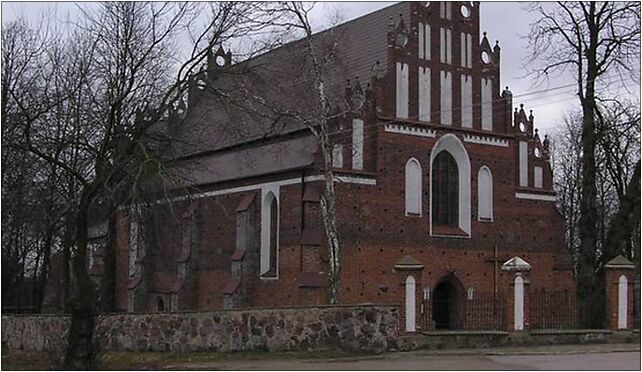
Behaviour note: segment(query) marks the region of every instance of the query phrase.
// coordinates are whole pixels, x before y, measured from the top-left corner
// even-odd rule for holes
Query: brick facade
[[[395,263],[409,255],[423,267],[411,272],[416,281],[417,325],[421,327],[421,311],[432,311],[422,301],[425,291],[431,294],[439,283],[447,279],[457,291],[457,301],[464,301],[468,292],[511,294],[509,274],[500,270],[501,263],[517,255],[530,263],[529,290],[548,288],[575,290],[564,242],[564,222],[555,207],[547,140],[541,141],[534,126],[533,115],[514,107],[509,90],[500,91],[500,46],[491,47],[485,35],[479,36],[479,2],[469,5],[470,16],[465,18],[456,3],[432,3],[428,8],[421,3],[399,4],[405,14],[388,27],[387,71],[374,72],[369,79],[349,83],[345,95],[349,101],[359,95],[366,101],[362,109],[341,116],[331,124],[339,133],[333,136],[335,142],[343,145],[343,166],[335,170],[341,178],[336,184],[339,234],[342,248],[340,302],[344,304],[373,303],[401,305],[401,325],[405,322],[405,281],[408,271],[395,269]],[[187,200],[180,198],[153,208],[144,222],[146,232],[145,255],[137,259],[140,269],[135,275],[128,275],[130,243],[129,211],[122,208],[117,219],[116,300],[119,310],[156,311],[162,299],[163,310],[209,310],[227,307],[265,307],[327,304],[328,251],[322,228],[319,193],[323,189],[321,156],[317,148],[313,165],[204,185]],[[431,226],[431,152],[445,136],[460,144],[470,165],[467,191],[469,199],[469,230],[443,231]],[[279,189],[278,279],[267,279],[260,276],[262,191],[267,186]],[[405,164],[412,157],[421,164],[421,215],[405,215]],[[478,219],[478,172],[485,165],[492,173],[492,221]],[[431,68],[431,121],[419,121],[418,67]],[[408,118],[396,117],[396,62],[408,63]],[[447,70],[452,78],[452,124],[441,124],[440,75]],[[482,77],[492,82],[492,130],[482,129]],[[352,122],[355,118],[363,120],[363,169],[354,169]],[[472,78],[472,127],[463,126],[461,76]],[[418,59],[418,23],[431,24],[431,60]],[[440,28],[452,30],[452,63],[440,63]],[[460,34],[472,34],[472,56],[472,67],[462,67]],[[440,6],[451,6],[451,20],[440,17]],[[542,185],[535,185],[535,167],[542,168]],[[491,63],[485,64],[480,57],[482,52],[490,53]],[[528,183],[520,185],[520,171],[527,174]],[[409,36],[405,47],[398,42],[401,34]],[[520,169],[520,156],[525,156],[526,169]],[[525,143],[526,153],[520,153],[520,142]]]

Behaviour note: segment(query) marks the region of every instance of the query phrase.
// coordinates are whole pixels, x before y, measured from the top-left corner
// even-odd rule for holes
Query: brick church
[[[573,298],[575,286],[564,241],[564,221],[556,209],[547,139],[539,137],[533,117],[500,81],[501,48],[480,32],[480,2],[414,2],[396,4],[319,33],[313,38],[320,51],[331,56],[324,76],[333,111],[333,166],[336,177],[338,229],[342,248],[340,304],[399,304],[406,332],[418,329],[466,329],[472,311],[466,304],[480,298],[500,298],[512,290],[512,266],[528,272],[523,281],[531,292],[546,289],[567,290]],[[115,301],[117,310],[133,312],[320,305],[328,303],[328,246],[322,223],[320,199],[323,188],[323,162],[318,141],[296,117],[281,114],[294,111],[312,116],[316,97],[301,41],[296,41],[249,60],[233,65],[231,53],[221,48],[211,51],[205,69],[195,77],[187,101],[172,114],[168,128],[173,139],[170,167],[178,177],[166,184],[167,193],[144,218],[132,213],[133,207],[120,209],[116,225]],[[93,249],[90,269],[99,284],[104,278],[100,249]],[[225,89],[246,94],[245,99],[222,99],[213,92]],[[491,322],[496,312],[482,314],[478,323]]]

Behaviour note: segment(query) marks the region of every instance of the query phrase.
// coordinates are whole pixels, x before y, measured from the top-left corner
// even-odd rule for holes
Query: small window
[[[157,311],[159,312],[163,312],[165,311],[165,307],[163,299],[160,297],[158,297],[157,302]]]
[[[333,167],[338,168],[342,168],[343,166],[343,145],[339,144],[337,144],[333,146],[332,157],[332,163]]]
[[[540,158],[541,156],[541,150],[537,147],[535,147],[533,151],[534,151],[534,154],[536,158]]]
[[[471,12],[470,8],[466,5],[461,5],[460,10],[461,14],[464,18],[468,18],[471,16]]]
[[[405,203],[406,215],[411,216],[417,216],[421,215],[421,194],[422,190],[421,179],[421,168],[419,163],[416,159],[412,158],[406,163],[405,174]]]
[[[482,51],[481,54],[481,59],[484,64],[490,64],[492,60],[490,54],[486,51]]]

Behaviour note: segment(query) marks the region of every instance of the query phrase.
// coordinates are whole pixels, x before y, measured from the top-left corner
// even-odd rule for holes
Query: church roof
[[[246,96],[235,96],[239,100],[222,99],[204,89],[202,98],[188,109],[185,119],[177,131],[174,157],[179,158],[204,152],[218,150],[238,144],[304,129],[303,123],[274,113],[269,107],[278,107],[282,110],[303,111],[319,106],[302,39],[292,42],[249,60],[231,66],[229,74],[221,73],[214,83],[216,89],[224,89],[233,95],[237,92],[245,92]],[[335,105],[343,99],[347,78],[354,82],[357,75],[363,87],[369,81],[372,68],[378,60],[382,69],[386,67],[388,42],[387,36],[389,19],[398,20],[401,14],[409,23],[410,7],[409,3],[398,3],[313,35],[316,49],[325,55],[333,48],[332,57],[325,70],[324,76],[326,91]],[[252,102],[247,99],[247,92],[262,99]]]

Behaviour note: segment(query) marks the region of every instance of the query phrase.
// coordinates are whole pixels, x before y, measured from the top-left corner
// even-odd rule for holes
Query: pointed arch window
[[[447,151],[441,151],[435,158],[432,168],[432,217],[433,225],[438,226],[447,226],[458,227],[459,219],[459,179],[457,163],[451,154]]]
[[[268,192],[263,201],[261,215],[261,278],[278,278],[278,272],[279,218],[279,212],[278,199],[272,192]]]
[[[278,206],[276,200],[276,198],[272,198],[270,205],[270,225],[269,227],[270,231],[269,250],[269,269],[268,274],[272,273],[272,276],[276,276],[277,265],[278,235]]]
[[[480,221],[492,221],[493,215],[493,187],[492,174],[490,170],[486,165],[480,168],[478,175],[478,216]]]
[[[411,216],[416,216],[421,215],[421,194],[422,190],[421,173],[421,167],[419,163],[416,159],[412,158],[406,163],[405,172],[405,205],[406,215]]]

